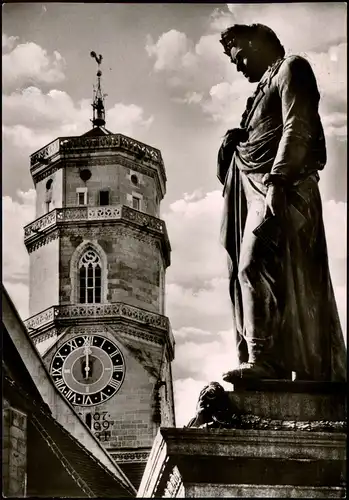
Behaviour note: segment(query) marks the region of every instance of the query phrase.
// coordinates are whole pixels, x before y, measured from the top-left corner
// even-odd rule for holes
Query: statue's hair
[[[284,57],[285,51],[279,39],[273,30],[266,26],[261,24],[244,25],[242,24],[235,24],[221,33],[222,37],[220,41],[224,48],[224,52],[230,57],[231,48],[241,44],[242,45],[246,45],[250,44],[252,47],[257,48],[264,52],[273,54],[278,57]]]

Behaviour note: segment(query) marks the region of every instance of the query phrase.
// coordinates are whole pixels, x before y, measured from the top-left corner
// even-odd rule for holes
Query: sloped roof
[[[100,127],[94,127],[87,132],[81,135],[83,136],[80,137],[91,137],[96,136],[113,135],[112,132],[111,132],[104,127],[102,126]]]
[[[135,497],[136,491],[119,466],[114,463],[112,459],[72,407],[56,388],[36,348],[32,342],[9,296],[3,286],[2,294],[3,316],[2,320],[4,328],[2,329],[4,353],[4,359],[6,370],[4,381],[4,392],[15,399],[19,397],[33,416],[33,423],[50,447],[55,449],[58,455],[65,459],[71,467],[72,475],[80,483],[86,486],[86,492],[87,496],[131,497]]]

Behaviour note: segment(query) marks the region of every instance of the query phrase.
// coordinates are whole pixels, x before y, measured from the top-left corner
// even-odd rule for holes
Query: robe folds
[[[291,56],[280,60],[266,71],[260,82],[244,126],[248,134],[247,139],[236,146],[228,169],[220,166],[221,150],[218,162],[219,179],[223,182],[224,207],[220,239],[228,252],[229,282],[239,362],[248,361],[248,342],[255,339],[268,341],[269,356],[279,368],[296,372],[298,379],[342,381],[346,380],[346,351],[330,276],[321,200],[318,186],[319,172],[326,165],[326,150],[323,130],[318,112],[319,94],[314,74],[308,62],[300,56]],[[270,227],[261,228],[262,233],[254,232],[265,219],[264,211],[267,188],[263,181],[266,173],[274,183],[282,183],[284,195],[284,210],[272,220]]]

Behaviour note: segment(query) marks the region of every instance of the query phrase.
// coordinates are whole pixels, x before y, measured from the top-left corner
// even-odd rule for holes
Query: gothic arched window
[[[79,303],[101,303],[101,261],[99,256],[93,249],[89,248],[82,256],[79,261]]]

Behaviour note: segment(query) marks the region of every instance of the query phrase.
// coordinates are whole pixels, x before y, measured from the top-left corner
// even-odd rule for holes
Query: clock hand
[[[90,368],[89,365],[89,350],[87,347],[85,350],[85,379],[88,379],[89,375]]]
[[[89,345],[90,345],[88,341],[87,341],[84,348],[85,360],[85,368],[84,366],[85,374],[85,379],[88,379],[90,370],[89,361],[89,355],[91,352]]]

